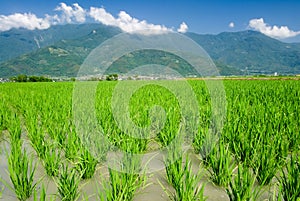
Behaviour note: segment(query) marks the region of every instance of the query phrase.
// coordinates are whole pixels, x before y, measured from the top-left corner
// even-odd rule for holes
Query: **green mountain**
[[[76,39],[88,35],[92,30],[99,29],[106,26],[99,24],[68,24],[64,25],[58,25],[52,26],[48,29],[43,30],[13,29],[4,32],[0,32],[0,63],[14,58],[24,54],[32,52],[44,47],[54,44],[62,40],[67,40]]]
[[[187,33],[186,35],[191,38],[199,44],[205,49],[215,62],[219,62],[234,68],[241,70],[246,74],[272,74],[276,72],[283,74],[300,74],[300,44],[296,43],[284,43],[278,40],[274,39],[255,31],[244,31],[242,32],[226,32],[215,35],[201,35],[193,33]]]
[[[34,75],[63,76],[68,76],[72,77],[76,76],[77,72],[85,57],[95,48],[104,41],[121,32],[120,30],[114,27],[110,27],[103,25],[96,24],[94,25],[89,25],[89,28],[83,32],[88,31],[89,33],[77,38],[68,40],[63,39],[51,45],[41,48],[39,48],[30,53],[24,54],[15,58],[1,63],[0,66],[0,77],[7,77],[14,76],[19,74]],[[75,34],[76,30],[73,31],[75,35],[83,35],[82,29],[78,28],[80,33]]]
[[[121,32],[118,28],[106,26],[101,24],[82,24],[80,25],[66,25],[54,26],[46,30],[36,30],[32,31],[24,30],[14,30],[0,33],[0,47],[6,47],[6,51],[1,48],[0,54],[1,58],[0,63],[0,77],[8,77],[20,74],[35,75],[64,76],[75,77],[80,66],[88,54],[97,46],[107,39]],[[203,47],[208,53],[214,61],[219,70],[221,75],[271,74],[277,72],[280,74],[300,74],[300,44],[286,43],[276,40],[254,31],[242,31],[244,32],[223,33],[216,35],[204,35],[193,33],[185,34]],[[145,50],[124,56],[112,65],[107,73],[124,73],[137,66],[149,63],[155,63],[163,65],[172,66],[180,73],[187,76],[196,74],[187,62],[181,60],[174,55],[168,53],[148,50]],[[39,48],[35,39],[39,35],[44,39],[40,41]],[[8,40],[1,40],[4,36]]]

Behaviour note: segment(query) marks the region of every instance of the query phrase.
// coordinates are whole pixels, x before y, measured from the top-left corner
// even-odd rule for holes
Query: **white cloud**
[[[95,22],[100,22],[106,25],[114,26],[118,27],[125,32],[138,32],[146,34],[157,34],[169,32],[173,31],[173,29],[168,28],[163,25],[148,23],[147,21],[134,18],[124,11],[120,11],[116,18],[103,8],[91,7],[87,10],[81,7],[79,4],[75,3],[71,5],[67,5],[66,3],[60,3],[54,10],[54,15],[49,15],[47,14],[42,18],[37,17],[35,14],[27,13],[16,13],[8,16],[0,15],[0,31],[4,31],[9,30],[12,28],[24,28],[32,30],[35,29],[47,29],[52,25],[70,23],[85,23],[87,18],[92,18]],[[183,21],[178,31],[183,33],[187,31],[188,27]]]
[[[180,33],[186,33],[188,29],[188,27],[186,23],[184,22],[183,21],[180,25],[180,27],[176,30]]]
[[[132,17],[127,13],[124,11],[120,11],[117,18],[112,15],[109,13],[103,8],[99,8],[91,7],[90,10],[89,14],[93,19],[106,25],[114,26],[118,27],[125,32],[130,32],[128,33],[137,32],[142,32],[146,34],[156,34],[165,33],[173,30],[161,25],[157,25],[146,22],[148,21],[143,20],[141,21],[137,19]]]
[[[228,26],[231,28],[234,28],[235,26],[234,22],[230,22]]]
[[[15,13],[10,15],[4,16],[6,15],[0,15],[0,31],[5,31],[9,30],[13,28],[25,28],[30,30],[39,29],[48,29],[51,25],[67,23],[84,23],[86,20],[86,16],[87,14],[85,10],[76,3],[71,6],[69,6],[64,3],[60,3],[58,7],[54,10],[62,13],[58,14],[50,15],[47,14],[42,18],[37,17],[35,14],[29,13]]]
[[[106,12],[104,8],[99,8],[91,7],[89,13],[91,17],[95,19],[95,20],[100,22],[106,25],[113,25],[111,24],[115,25],[116,20],[115,19],[111,14]]]
[[[274,25],[275,26],[271,26],[265,23],[263,18],[258,18],[260,19],[253,19],[249,21],[249,27],[254,29],[255,30],[259,31],[264,34],[271,37],[275,38],[282,39],[293,37],[299,35],[300,35],[300,31],[295,31],[291,30],[286,26],[279,26],[281,27]]]
[[[80,4],[75,3],[71,6],[69,6],[64,3],[60,3],[58,7],[56,7],[55,11],[61,11],[62,13],[62,14],[59,20],[60,20],[60,23],[64,23],[65,22],[69,23],[76,22],[82,23],[85,22],[86,18],[86,12],[83,8],[78,5]]]
[[[50,27],[51,26],[49,17],[46,16],[45,18],[39,18],[35,15],[30,13],[22,13],[24,14],[18,13],[17,13],[10,15],[6,16],[4,15],[0,15],[0,31],[5,31],[9,30],[13,28],[25,28],[30,30],[39,29],[46,29]]]

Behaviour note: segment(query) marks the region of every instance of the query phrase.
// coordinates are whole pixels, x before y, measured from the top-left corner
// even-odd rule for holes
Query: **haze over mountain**
[[[97,23],[98,24],[73,24],[52,26],[48,29],[40,30],[13,29],[9,31],[0,32],[0,72],[0,77],[8,77],[20,74],[34,75],[63,76],[75,77],[80,66],[90,52],[104,41],[121,32],[118,28]],[[261,33],[253,31],[244,31],[240,32],[226,32],[216,35],[189,33],[185,34],[203,47],[211,57],[219,69],[221,75],[271,74],[277,73],[282,74],[300,74],[300,43],[285,43],[267,36]],[[161,57],[174,58],[172,55],[160,52],[159,53],[149,52],[140,52],[140,54],[136,54],[134,60],[125,57],[118,63],[114,64],[115,68],[111,72],[121,73],[123,72],[119,65],[122,64],[122,68],[130,68],[141,63],[145,58],[160,59]],[[176,63],[176,68],[182,75],[190,76],[194,73],[187,68],[188,63],[182,62]]]

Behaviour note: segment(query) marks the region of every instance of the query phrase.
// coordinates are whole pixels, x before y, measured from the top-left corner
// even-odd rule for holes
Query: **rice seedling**
[[[111,161],[108,169],[109,173],[109,181],[103,184],[103,191],[98,191],[98,196],[100,200],[114,201],[115,200],[129,200],[127,201],[133,200],[135,194],[138,189],[144,187],[146,182],[147,178],[141,165],[141,156],[138,155],[138,153],[142,153],[145,149],[147,145],[147,141],[143,139],[138,139],[132,138],[124,134],[121,134],[118,143],[119,147],[123,152],[123,156],[117,161]]]
[[[251,165],[252,165],[253,170],[257,175],[257,179],[258,183],[262,185],[266,185],[270,183],[272,179],[276,174],[279,169],[280,169],[284,162],[283,159],[284,156],[280,156],[281,152],[283,153],[284,152],[280,150],[280,144],[278,144],[282,141],[278,136],[274,139],[273,139],[269,136],[261,141],[261,143],[256,147],[254,155],[254,158]]]
[[[1,186],[0,191],[0,199],[2,199],[4,189],[5,187],[3,186],[5,185]],[[2,180],[0,177],[0,182]]]
[[[300,167],[299,156],[296,154],[292,153],[292,154],[289,160],[286,165],[286,168],[283,168],[281,172],[279,179],[278,177],[279,183],[279,191],[278,200],[289,201],[298,201],[300,197]]]
[[[22,145],[21,139],[21,135],[22,133],[20,120],[16,113],[12,112],[11,112],[9,117],[9,125],[8,129],[10,136],[10,142],[11,144],[15,143],[21,147]]]
[[[216,184],[224,187],[228,186],[232,178],[232,176],[235,164],[234,163],[230,152],[228,146],[227,146],[221,141],[219,141],[217,145],[212,150],[209,154],[207,161],[208,170],[210,173],[211,180]]]
[[[209,162],[210,159],[209,159],[211,151],[213,150],[216,145],[218,138],[213,134],[211,129],[209,127],[208,121],[203,128],[200,128],[193,141],[193,146],[196,154],[200,154],[201,159],[204,165],[207,166],[208,166]]]
[[[142,187],[145,186],[146,181],[146,177],[141,169],[140,162],[140,158],[132,154],[124,154],[123,159],[121,164],[115,164],[120,166],[120,171],[112,169],[113,168],[108,168],[109,174],[109,182],[105,182],[103,185],[103,191],[99,191],[98,194],[99,199],[104,201],[105,200],[109,201],[120,200],[118,201],[125,200],[129,200],[127,201],[133,200],[135,192]]]
[[[153,84],[145,86],[134,93],[130,100],[129,111],[132,122],[139,127],[150,127],[150,132],[135,137],[145,139],[135,139],[129,129],[122,130],[116,122],[111,108],[112,96],[116,82],[102,82],[98,84],[95,109],[98,122],[101,126],[104,134],[100,140],[95,140],[98,134],[89,134],[95,128],[90,126],[90,122],[86,122],[86,134],[89,139],[81,139],[75,128],[72,107],[72,83],[23,84],[9,83],[0,86],[0,132],[4,131],[2,136],[5,142],[7,130],[10,134],[11,148],[15,143],[19,147],[23,146],[21,139],[29,139],[48,175],[54,176],[56,181],[72,191],[71,183],[77,183],[81,179],[93,178],[96,164],[100,166],[102,161],[106,160],[107,150],[114,151],[119,150],[126,153],[118,166],[123,168],[118,169],[112,168],[108,171],[110,176],[99,193],[99,199],[112,200],[133,199],[135,194],[143,186],[146,179],[143,173],[139,158],[131,158],[130,154],[139,153],[141,154],[168,146],[180,147],[186,143],[188,139],[175,139],[178,134],[184,133],[189,137],[195,134],[194,130],[199,129],[193,140],[194,151],[201,156],[204,166],[211,174],[211,179],[217,184],[226,187],[233,200],[243,199],[250,200],[256,196],[249,198],[249,192],[256,192],[256,187],[249,191],[252,182],[251,178],[255,173],[258,184],[269,184],[265,187],[274,188],[272,178],[279,172],[279,195],[274,191],[279,200],[293,200],[291,194],[296,191],[296,177],[297,163],[291,165],[291,160],[282,171],[283,159],[300,148],[299,125],[300,114],[299,85],[298,81],[262,81],[224,80],[226,93],[227,109],[226,122],[221,133],[219,145],[216,140],[219,134],[216,130],[216,123],[212,118],[211,98],[203,81],[189,81],[199,102],[199,123],[194,124],[194,111],[186,111],[185,116],[181,111],[179,101],[172,93],[160,86]],[[170,194],[171,199],[185,200],[193,199],[191,195],[201,191],[202,187],[197,186],[198,174],[192,174],[191,167],[180,151],[174,148],[167,158],[168,168],[166,178],[177,187]],[[27,157],[28,168],[27,177],[29,181],[34,167],[32,160],[22,148],[13,148],[6,158],[11,160],[11,167],[18,163],[26,163],[22,157]],[[237,174],[229,184],[233,157],[236,163],[243,163],[243,167],[238,167]],[[77,195],[73,196],[61,187],[61,196],[66,200],[78,197],[79,193],[77,184]],[[67,170],[57,171],[60,163],[75,166]],[[161,114],[151,108],[158,105],[165,109],[165,114]],[[149,139],[153,142],[154,147],[148,144]],[[83,148],[88,142],[92,146]],[[251,168],[254,173],[252,175],[247,168]],[[21,168],[12,170],[22,172]],[[289,197],[284,198],[284,194],[288,195],[290,191]],[[24,174],[16,174],[25,178]],[[173,85],[174,81],[162,81],[169,82]]]
[[[19,118],[13,112],[10,121],[10,127],[8,128],[10,135],[10,154],[7,156],[8,160],[8,170],[9,174],[13,187],[11,187],[6,183],[4,182],[8,188],[15,192],[17,198],[22,201],[28,199],[33,193],[37,183],[34,183],[35,165],[32,156],[30,159],[27,155],[26,150],[22,150],[21,130]]]
[[[228,187],[226,187],[226,191],[229,197],[230,201],[245,201],[256,200],[257,192],[255,192],[254,186],[255,180],[255,176],[250,172],[248,168],[243,165],[239,164],[238,166],[237,173],[234,178],[232,182],[231,180]]]
[[[203,201],[207,199],[204,195],[204,189],[205,185],[203,184],[201,185],[199,184],[201,177],[200,173],[194,174],[192,170],[192,165],[187,155],[185,162],[185,164],[182,164],[182,158],[179,159],[170,164],[166,167],[167,178],[169,182],[173,187],[176,191],[172,194],[168,193],[168,191],[160,184],[171,200],[178,201],[184,200],[188,201],[192,201],[196,200]]]
[[[78,147],[81,145],[78,143],[78,139],[74,132],[73,134],[71,131],[67,137],[65,147],[65,157],[70,160],[75,160],[78,156]]]
[[[80,174],[82,179],[88,179],[92,178],[95,172],[96,166],[98,162],[90,153],[85,147],[82,147],[80,151],[81,153],[79,157],[79,162],[78,160],[77,165],[76,167]]]
[[[205,121],[207,122],[201,122],[200,125],[201,125],[198,130],[198,133],[195,134],[193,141],[193,147],[195,151],[196,154],[200,154],[202,157],[202,159],[205,159],[208,154],[211,150],[211,146],[209,146],[211,141],[211,136],[209,132],[209,125],[210,121],[208,120]]]
[[[50,196],[51,195],[47,195],[46,189],[44,185],[44,183],[41,188],[37,189],[36,188],[33,194],[33,201],[54,201],[58,199],[55,199],[56,194],[55,196],[54,194]],[[39,195],[38,193],[39,191]]]
[[[42,201],[46,201],[46,191],[44,186],[43,185],[40,193],[39,198],[38,200],[37,190],[36,188],[33,194],[33,200],[35,201],[39,201],[37,200]]]
[[[124,200],[128,201],[133,200],[134,195],[137,190],[144,185],[146,180],[145,177],[138,175],[140,174],[134,173],[129,173],[119,172],[110,168],[109,167],[109,172],[110,180],[109,184],[104,184],[103,188],[105,193],[102,192],[104,191],[99,191],[98,194],[100,200],[105,201],[103,200],[110,201],[120,201]]]
[[[48,144],[44,147],[46,147],[45,154],[43,158],[43,164],[45,169],[48,176],[52,176],[54,177],[58,176],[60,164],[61,164],[61,155],[60,151],[56,146],[51,144]]]
[[[191,163],[187,154],[184,164],[183,159],[184,154],[182,150],[183,138],[182,136],[176,136],[170,144],[169,144],[167,152],[167,158],[165,158],[165,167],[167,179],[172,186],[176,192],[170,194],[165,188],[161,185],[164,190],[170,198],[170,199],[175,200],[204,200],[206,199],[203,194],[204,190],[204,185],[200,186],[199,184],[201,177],[199,173],[193,175]]]
[[[9,175],[14,188],[14,191],[16,195],[19,200],[25,200],[31,196],[37,184],[38,183],[34,183],[35,166],[33,163],[33,158],[28,158],[27,154],[25,150],[22,153],[21,148],[21,143],[19,142],[14,142],[11,146],[11,152],[9,156],[8,157],[8,165]]]
[[[74,201],[78,199],[80,195],[79,192],[79,178],[77,174],[77,171],[73,168],[72,167],[70,171],[67,165],[62,165],[62,167],[60,170],[56,185],[57,185],[58,192],[60,197],[62,201]]]
[[[36,119],[32,120],[34,119],[30,120],[27,120],[27,134],[30,140],[32,146],[35,150],[39,158],[44,159],[46,156],[47,149],[45,139],[43,132],[40,127],[37,126],[37,121]]]

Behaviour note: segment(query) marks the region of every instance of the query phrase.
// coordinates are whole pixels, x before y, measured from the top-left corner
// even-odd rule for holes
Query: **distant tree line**
[[[106,76],[106,80],[109,81],[114,81],[118,80],[118,74],[110,74]]]
[[[49,78],[42,76],[29,76],[22,74],[21,75],[15,76],[10,78],[11,81],[16,82],[52,82],[53,80]]]

